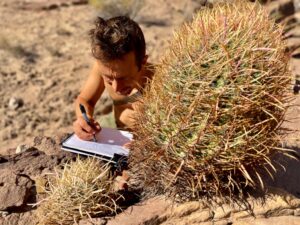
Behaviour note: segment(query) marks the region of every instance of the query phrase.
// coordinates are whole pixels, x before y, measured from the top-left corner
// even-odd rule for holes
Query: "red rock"
[[[33,187],[33,181],[29,178],[25,176],[19,175],[10,170],[5,169],[1,169],[3,170],[0,170],[0,210],[8,210],[11,208],[17,208],[23,206],[26,202],[30,194],[30,192]]]

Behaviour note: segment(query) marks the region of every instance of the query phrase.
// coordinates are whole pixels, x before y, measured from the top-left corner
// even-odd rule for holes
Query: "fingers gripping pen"
[[[92,125],[88,117],[87,116],[86,111],[83,105],[81,104],[79,104],[80,110],[84,119],[88,124],[89,125],[91,126]],[[93,138],[94,142],[98,142],[96,140],[95,134],[93,134]]]

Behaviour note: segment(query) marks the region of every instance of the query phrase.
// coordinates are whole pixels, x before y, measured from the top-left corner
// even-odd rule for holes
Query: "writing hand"
[[[85,121],[83,117],[78,117],[76,121],[74,121],[73,126],[74,131],[75,133],[80,139],[85,140],[92,140],[95,134],[101,131],[101,127],[99,123],[90,118],[90,124],[89,124]]]

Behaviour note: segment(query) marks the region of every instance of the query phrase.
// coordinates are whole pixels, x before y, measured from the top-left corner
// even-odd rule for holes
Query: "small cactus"
[[[115,215],[120,208],[119,203],[123,201],[123,196],[114,190],[114,181],[110,174],[110,168],[108,164],[101,163],[95,158],[88,158],[84,160],[78,157],[76,161],[65,165],[63,170],[57,170],[55,174],[48,176],[48,182],[41,180],[37,182],[43,186],[38,187],[39,192],[43,192],[46,194],[46,198],[39,202],[37,212],[38,220],[40,225],[63,224],[77,224],[80,219],[87,219],[93,217],[108,216]]]
[[[172,196],[177,196],[179,200],[187,200],[198,199],[202,196],[232,196],[236,193],[242,193],[245,187],[263,187],[264,184],[259,172],[260,167],[272,174],[273,165],[270,158],[275,152],[281,151],[288,155],[289,150],[280,147],[279,128],[285,114],[291,76],[288,66],[289,57],[285,54],[285,44],[282,39],[283,28],[269,18],[268,14],[260,4],[243,1],[215,4],[212,9],[207,8],[199,11],[192,22],[183,26],[174,36],[169,48],[156,72],[152,81],[145,93],[143,106],[138,114],[134,140],[131,147],[130,162],[130,169],[135,176],[133,180],[138,181],[143,187],[146,195],[162,194],[166,193]]]

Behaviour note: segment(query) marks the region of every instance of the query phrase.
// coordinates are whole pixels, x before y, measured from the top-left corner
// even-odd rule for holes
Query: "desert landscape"
[[[185,22],[191,20],[194,12],[217,1],[189,0],[127,1],[128,5],[116,4],[115,0],[101,8],[91,1],[73,0],[0,0],[0,7],[0,138],[0,182],[5,180],[10,186],[11,193],[18,193],[18,199],[0,201],[0,224],[34,224],[33,213],[26,203],[36,203],[38,190],[33,189],[34,178],[51,170],[56,166],[74,158],[73,154],[61,153],[59,143],[65,135],[72,132],[72,124],[75,119],[74,101],[90,70],[93,60],[91,55],[88,33],[96,16],[111,17],[119,14],[125,6],[127,14],[139,23],[145,35],[150,62],[157,63],[167,47],[174,31]],[[205,214],[208,209],[193,203],[187,203],[183,205],[176,205],[175,213],[167,210],[172,208],[172,203],[163,199],[149,199],[142,207],[134,206],[112,220],[97,219],[93,222],[83,221],[79,224],[224,224],[300,224],[300,187],[299,162],[284,158],[279,158],[286,167],[286,171],[279,171],[274,180],[268,180],[269,185],[275,188],[273,192],[275,197],[262,208],[254,201],[254,206],[259,219],[256,221],[238,211],[219,209],[211,217]],[[291,56],[290,65],[294,78],[291,88],[286,92],[294,93],[293,107],[288,110],[283,127],[294,130],[286,136],[284,142],[286,147],[296,150],[299,158],[300,144],[300,98],[295,84],[300,75],[300,0],[273,0],[269,6],[270,12],[279,14],[280,20],[288,21],[291,28],[285,34]],[[112,111],[112,101],[105,92],[96,106],[95,117],[103,127],[115,127]],[[21,183],[17,188],[13,187],[15,181],[11,177]],[[2,190],[0,200],[7,193]],[[239,222],[240,218],[245,218],[244,222]]]

